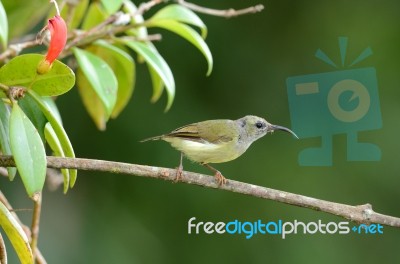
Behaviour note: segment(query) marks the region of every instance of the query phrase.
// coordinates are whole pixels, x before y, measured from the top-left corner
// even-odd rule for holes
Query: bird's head
[[[251,143],[267,134],[269,132],[273,133],[272,132],[276,130],[280,130],[285,131],[292,134],[294,137],[298,138],[296,134],[294,132],[287,128],[282,126],[276,125],[271,124],[264,119],[260,117],[250,115],[244,117],[237,120],[236,120],[238,124],[242,129],[241,129],[245,135],[244,135],[250,142]]]

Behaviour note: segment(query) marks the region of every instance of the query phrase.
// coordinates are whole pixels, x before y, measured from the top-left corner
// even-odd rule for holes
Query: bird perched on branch
[[[208,164],[213,163],[221,163],[230,161],[235,159],[242,155],[249,147],[253,142],[270,132],[277,130],[281,130],[290,133],[295,137],[298,138],[296,134],[288,128],[271,124],[264,119],[256,116],[249,115],[242,118],[235,120],[222,119],[218,120],[211,120],[190,124],[176,129],[169,133],[162,135],[146,139],[140,142],[152,140],[163,140],[170,143],[172,146],[181,152],[180,164],[177,171],[176,181],[181,178],[183,169],[182,160],[183,155],[193,161],[201,164],[214,172],[218,185],[224,185],[228,180],[217,170]]]

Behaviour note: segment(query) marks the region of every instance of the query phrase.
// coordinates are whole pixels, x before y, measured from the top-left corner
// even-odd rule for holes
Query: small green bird
[[[183,154],[192,161],[200,163],[214,172],[218,185],[222,185],[227,182],[226,178],[217,170],[209,165],[209,163],[221,163],[233,160],[242,155],[249,147],[253,142],[270,132],[277,130],[282,130],[290,133],[297,138],[296,134],[288,128],[268,123],[265,119],[255,116],[249,115],[236,120],[220,119],[222,120],[210,120],[187,125],[174,130],[170,133],[146,139],[140,142],[152,140],[163,140],[170,143],[172,146],[181,152],[180,164],[177,170],[177,175],[176,180],[181,179],[183,170],[182,161]]]

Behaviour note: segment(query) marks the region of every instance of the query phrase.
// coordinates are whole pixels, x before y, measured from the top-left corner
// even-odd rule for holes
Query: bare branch
[[[247,14],[251,14],[261,12],[264,8],[265,7],[261,4],[242,9],[237,10],[230,8],[231,9],[221,10],[213,9],[205,7],[200,6],[192,3],[187,2],[183,0],[176,0],[177,3],[192,10],[197,12],[214,16],[218,16],[228,18],[239,16]]]
[[[14,57],[16,56],[24,49],[36,46],[38,45],[38,43],[35,38],[34,40],[29,40],[25,42],[14,44],[10,45],[4,52],[0,54],[0,62],[5,60],[10,57]]]
[[[34,259],[38,258],[37,257],[37,248],[39,233],[39,227],[41,210],[42,202],[42,194],[40,193],[36,193],[32,198],[34,202],[34,206],[32,218],[31,231],[31,239],[30,243]]]
[[[345,218],[351,221],[368,224],[375,223],[396,227],[400,227],[400,218],[389,216],[374,212],[371,205],[367,204],[355,206],[337,203],[314,198],[278,190],[241,182],[232,180],[228,180],[227,184],[220,186],[215,182],[214,177],[206,175],[184,171],[181,182],[205,187],[225,190],[242,194],[302,207],[324,212]],[[106,172],[120,174],[125,174],[174,181],[176,170],[167,168],[149,166],[108,161],[100,160],[76,158],[66,158],[47,156],[47,166],[53,168],[59,169],[64,168]],[[11,156],[0,156],[0,166],[11,167],[15,167],[15,162]]]
[[[6,247],[2,236],[0,232],[0,264],[5,263],[7,263],[7,260]]]

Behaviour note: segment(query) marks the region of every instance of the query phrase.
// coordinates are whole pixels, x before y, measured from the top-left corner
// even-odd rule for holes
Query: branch
[[[37,46],[38,44],[36,40],[36,39],[32,40],[29,40],[25,42],[14,44],[10,45],[4,52],[0,54],[0,62],[10,57],[14,57],[16,56],[24,49]]]
[[[296,194],[255,185],[232,180],[229,180],[225,185],[220,186],[215,182],[214,177],[196,173],[183,171],[181,182],[189,184],[218,189],[239,193],[260,198],[311,209],[324,212],[345,218],[351,221],[368,224],[377,223],[400,228],[400,218],[389,216],[374,212],[371,205],[367,204],[355,206],[337,203]],[[61,169],[63,168],[106,172],[120,174],[125,174],[166,180],[171,181],[175,181],[176,169],[140,165],[109,161],[78,158],[67,158],[47,156],[47,166],[51,168]],[[0,166],[9,167],[15,167],[15,162],[11,156],[0,156]]]
[[[42,202],[42,193],[37,193],[39,194],[35,194],[32,198],[34,202],[34,206],[32,219],[31,230],[31,242],[30,242],[33,255],[34,259],[38,258],[37,257],[37,252],[38,248],[37,248],[39,233],[39,227],[41,210]]]
[[[192,3],[187,2],[183,0],[176,0],[177,3],[185,7],[197,12],[214,16],[218,16],[228,18],[249,14],[261,12],[264,8],[265,7],[261,4],[242,9],[237,10],[230,8],[231,9],[222,10],[218,10],[200,6]]]

